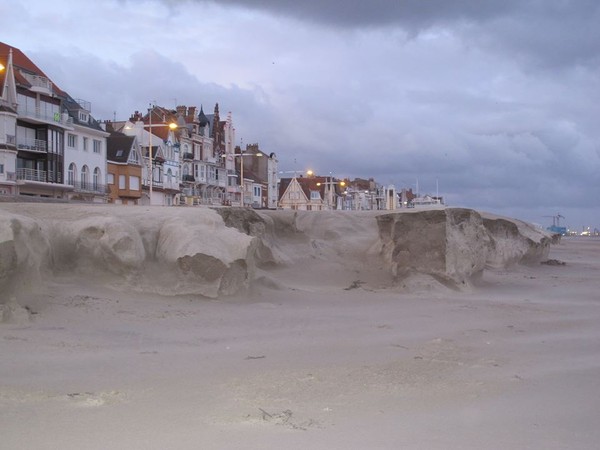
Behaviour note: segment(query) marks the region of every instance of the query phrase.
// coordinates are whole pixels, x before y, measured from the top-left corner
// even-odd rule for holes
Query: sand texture
[[[238,209],[167,208],[24,204],[1,204],[0,217],[0,449],[504,449],[597,449],[600,435],[600,239],[568,237],[553,245],[551,236],[522,222],[466,209],[405,212],[261,212]]]

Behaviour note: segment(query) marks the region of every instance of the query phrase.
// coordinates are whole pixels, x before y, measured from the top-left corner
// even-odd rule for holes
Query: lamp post
[[[326,189],[328,189],[327,194],[328,205],[332,210],[331,205],[333,202],[333,185],[337,184],[341,187],[343,187],[347,184],[342,180],[343,181],[333,181],[333,177],[329,176],[329,181],[322,182],[324,183],[319,182],[318,181],[317,186],[325,185]]]
[[[143,127],[148,127],[149,131],[148,139],[149,143],[149,202],[150,206],[152,205],[153,189],[153,160],[152,137],[152,128],[161,127],[168,127],[172,130],[177,129],[177,124],[173,123],[165,124],[152,124],[152,108],[149,108],[149,115],[148,113],[149,120],[149,124]]]

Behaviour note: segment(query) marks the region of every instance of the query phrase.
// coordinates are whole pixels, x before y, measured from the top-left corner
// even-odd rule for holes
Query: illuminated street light
[[[153,185],[153,161],[152,138],[152,128],[163,127],[169,127],[169,129],[174,130],[178,128],[177,123],[161,124],[152,124],[152,108],[149,108],[149,124],[143,126],[149,128],[149,167],[150,172],[149,175],[149,204],[152,205]]]
[[[338,181],[333,181],[333,177],[331,175],[330,177],[330,181],[320,182],[316,183],[317,186],[325,185],[325,187],[327,190],[327,195],[328,205],[331,209],[331,205],[333,202],[333,185],[337,184],[341,187],[345,187],[346,183],[342,180]]]

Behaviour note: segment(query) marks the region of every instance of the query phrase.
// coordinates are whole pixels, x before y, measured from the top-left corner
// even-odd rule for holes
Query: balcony
[[[31,119],[37,123],[60,125],[66,128],[72,129],[73,125],[73,119],[66,114],[55,113],[47,114],[41,111],[37,108],[29,109],[21,105],[17,105],[17,114],[23,119]]]
[[[47,145],[46,141],[41,140],[37,139],[27,138],[19,138],[18,141],[17,148],[20,150],[24,150],[32,152],[41,153],[47,153]]]
[[[179,190],[179,182],[176,180],[170,180],[172,181],[165,180],[163,184],[163,188],[165,189],[172,190]]]
[[[195,182],[195,179],[193,175],[183,175],[182,177],[182,181],[185,182]]]
[[[32,181],[48,183],[60,183],[62,179],[62,173],[58,172],[49,172],[41,170],[30,169],[24,168],[19,168],[16,172],[16,179],[19,180]]]
[[[47,94],[52,94],[52,82],[47,78],[42,76],[31,74],[20,70],[21,75],[25,78],[30,85],[31,85],[30,90],[35,92],[39,92]]]
[[[193,160],[194,158],[194,154],[192,153],[183,153],[183,159],[186,160]]]

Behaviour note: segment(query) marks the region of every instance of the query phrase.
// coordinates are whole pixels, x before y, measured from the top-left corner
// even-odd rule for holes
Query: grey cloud
[[[522,2],[518,0],[490,1],[476,1],[466,0],[458,1],[436,0],[403,0],[399,1],[381,0],[306,0],[302,1],[288,0],[220,0],[218,4],[244,7],[289,16],[322,24],[346,27],[369,27],[399,24],[411,30],[417,30],[448,21],[461,20],[474,20],[478,21],[505,14],[518,7]],[[187,0],[163,0],[170,4],[176,4]],[[192,0],[206,3],[211,0]]]
[[[189,2],[211,3],[252,9],[275,15],[280,15],[325,26],[345,28],[361,28],[400,27],[412,36],[433,27],[449,28],[462,35],[466,46],[476,45],[491,51],[506,53],[508,57],[519,58],[532,65],[546,68],[567,67],[574,65],[593,65],[597,67],[600,63],[600,3],[594,0],[547,0],[542,2],[535,0],[451,0],[369,0],[230,0],[161,0],[171,5],[185,4]]]

